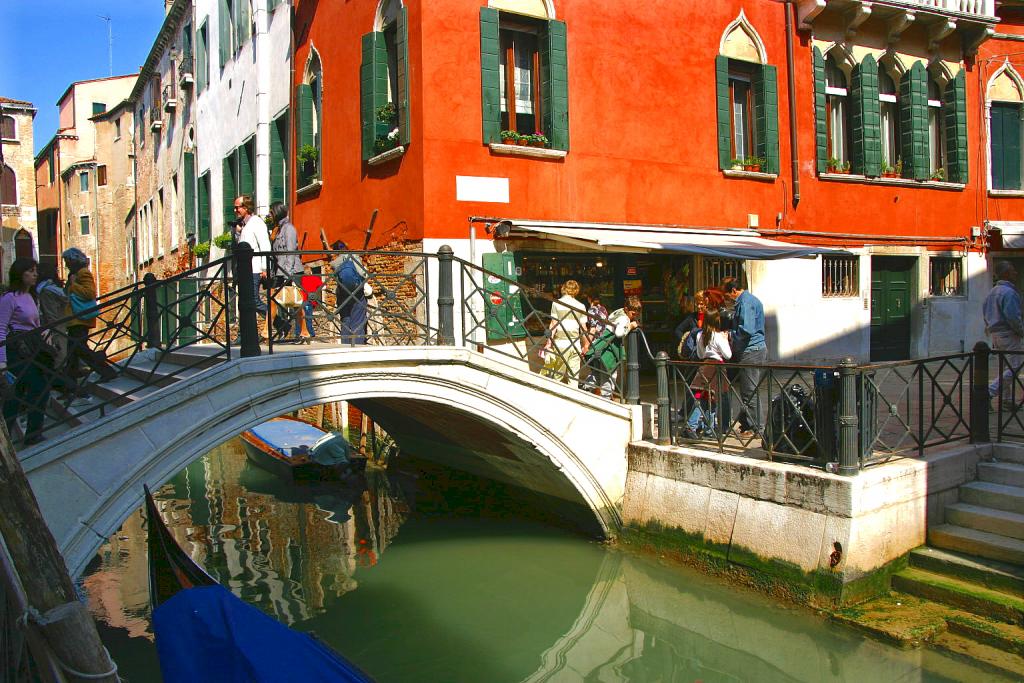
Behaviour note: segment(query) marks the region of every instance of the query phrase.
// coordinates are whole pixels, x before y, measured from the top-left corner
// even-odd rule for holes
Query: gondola
[[[147,486],[145,490],[147,521],[152,619],[162,676],[165,683],[239,682],[274,683],[289,681],[304,682],[373,681],[364,672],[326,645],[310,635],[293,630],[238,598],[209,575],[180,548],[164,523]]]
[[[343,481],[361,474],[366,468],[366,458],[355,454],[342,434],[335,432],[327,432],[306,421],[282,415],[267,421],[240,434],[248,459],[254,464],[287,479],[327,481]]]

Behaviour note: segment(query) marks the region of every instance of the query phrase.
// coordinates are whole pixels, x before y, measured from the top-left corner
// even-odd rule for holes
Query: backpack
[[[359,298],[364,296],[363,292],[364,278],[356,264],[354,258],[348,257],[340,264],[335,272],[335,276],[338,284],[339,296],[339,303],[350,298]]]
[[[697,344],[700,328],[694,328],[684,333],[677,347],[677,355],[681,360],[688,361],[698,360]]]

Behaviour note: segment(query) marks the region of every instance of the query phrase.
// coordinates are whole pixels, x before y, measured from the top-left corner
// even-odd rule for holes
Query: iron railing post
[[[145,287],[143,292],[145,323],[146,327],[145,334],[147,348],[160,348],[160,326],[161,314],[157,297],[158,278],[151,272],[145,275],[143,279]]]
[[[852,476],[858,473],[860,464],[859,441],[859,419],[857,405],[857,368],[853,358],[844,358],[839,365],[840,396],[839,409],[839,474],[846,476]]]
[[[990,348],[985,341],[978,341],[973,349],[971,376],[970,431],[972,443],[986,443],[990,441],[989,403],[988,384]]]
[[[624,403],[636,405],[640,403],[640,390],[639,373],[640,369],[639,346],[639,328],[633,328],[626,337],[626,378],[624,394]]]
[[[439,276],[438,280],[439,284],[438,306],[439,318],[439,326],[438,345],[450,345],[455,343],[454,336],[454,309],[453,262],[454,254],[452,248],[447,245],[442,245],[438,251]]]
[[[259,336],[255,298],[257,292],[253,277],[252,261],[253,257],[253,249],[247,242],[236,243],[233,254],[236,295],[239,314],[238,322],[240,342],[240,357],[252,357],[260,355]]]
[[[671,444],[671,402],[669,390],[668,367],[669,358],[666,352],[660,350],[655,358],[657,377],[658,430],[657,443],[664,445]]]

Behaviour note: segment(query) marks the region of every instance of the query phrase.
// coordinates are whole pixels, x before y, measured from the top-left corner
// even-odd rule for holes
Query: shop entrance
[[[910,357],[911,328],[910,321],[912,284],[916,257],[887,257],[877,256],[872,258],[870,350],[870,360],[875,361],[903,360]]]

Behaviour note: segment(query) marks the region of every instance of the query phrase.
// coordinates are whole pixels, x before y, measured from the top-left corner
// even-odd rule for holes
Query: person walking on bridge
[[[1020,352],[1024,351],[1024,323],[1022,319],[1021,297],[1016,285],[1018,274],[1015,268],[1009,261],[1002,260],[995,263],[996,282],[984,301],[983,314],[987,334],[991,337],[993,349],[997,351],[1006,352],[1006,369],[989,384],[989,398],[994,398],[1000,393],[1004,383],[1012,382],[1020,367],[1022,358]]]

